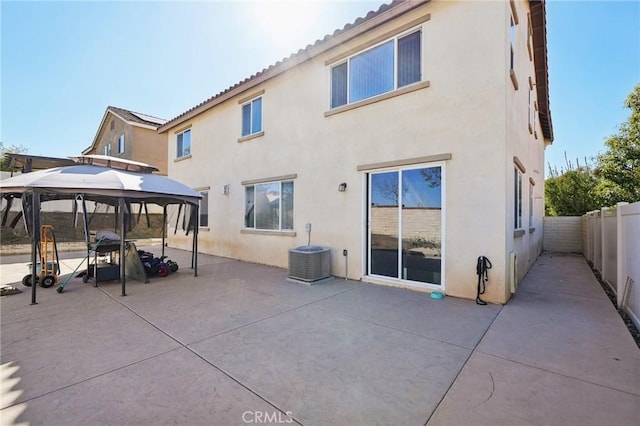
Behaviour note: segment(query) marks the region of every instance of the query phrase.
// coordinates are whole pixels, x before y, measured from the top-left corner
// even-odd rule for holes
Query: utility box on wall
[[[310,284],[330,277],[331,271],[331,252],[330,248],[315,246],[300,246],[289,250],[289,269],[288,278]]]

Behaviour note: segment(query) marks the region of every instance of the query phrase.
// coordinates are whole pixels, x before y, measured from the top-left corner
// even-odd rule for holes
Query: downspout
[[[196,206],[195,210],[196,216],[195,214],[194,229],[193,235],[194,243],[194,250],[192,256],[193,256],[194,272],[194,277],[197,277],[197,268],[198,246],[198,242],[199,220],[199,202]]]
[[[32,249],[31,258],[32,262],[31,275],[31,286],[32,292],[31,305],[36,305],[37,303],[36,299],[37,275],[37,266],[36,251],[38,247],[39,239],[39,233],[35,230],[38,217],[39,219],[40,195],[36,189],[33,189],[32,196],[32,206],[31,219],[32,223],[31,227],[32,235]]]
[[[120,197],[118,201],[119,207],[119,216],[121,232],[120,247],[120,274],[121,278],[122,288],[121,296],[126,296],[126,279],[125,268],[126,264],[125,260],[126,232],[125,209],[125,199]]]
[[[165,245],[166,231],[167,209],[167,205],[163,206],[163,211],[162,232],[162,251],[161,256],[164,257],[165,253]]]

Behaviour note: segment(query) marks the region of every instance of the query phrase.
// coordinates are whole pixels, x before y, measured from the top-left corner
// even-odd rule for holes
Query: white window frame
[[[529,184],[529,227],[531,230],[534,226],[534,184],[530,179]]]
[[[523,173],[519,167],[515,166],[514,169],[514,230],[518,230],[523,229],[522,217],[523,203],[522,197],[523,197],[522,191],[522,187]]]
[[[123,133],[118,137],[117,144],[118,150],[118,154],[121,154],[125,152],[125,134]]]
[[[359,51],[339,61],[332,64],[329,69],[329,109],[334,109],[354,104],[360,102],[382,95],[396,91],[402,88],[411,86],[422,82],[424,75],[424,56],[423,52],[424,42],[424,32],[421,25],[403,32],[365,49]],[[350,80],[351,74],[351,60],[356,57],[361,55],[389,42],[393,41],[394,68],[393,75],[393,89],[355,101],[351,100]],[[411,35],[417,32],[420,32],[420,76],[419,80],[398,88],[398,40]],[[332,106],[333,79],[333,69],[344,64],[347,64],[346,86],[347,94],[347,99],[345,104]]]
[[[284,232],[293,231],[295,224],[295,185],[293,179],[268,181],[244,185],[244,195],[243,224],[243,229],[255,231],[274,232]],[[256,187],[262,185],[268,185],[275,184],[279,184],[279,191],[280,195],[278,217],[278,229],[272,229],[258,228],[256,225],[256,216],[255,212],[256,200]],[[293,188],[293,199],[291,228],[283,228],[283,207],[282,202],[283,184],[291,183]],[[251,205],[253,209],[253,226],[247,226],[246,219],[248,213],[247,208],[249,205],[247,198],[247,188],[253,188],[253,201]]]
[[[188,128],[176,134],[176,158],[182,158],[187,157],[191,155],[191,128]],[[185,154],[184,145],[184,135],[188,133],[189,135],[189,149],[188,153]],[[179,141],[181,135],[183,139],[183,143],[181,151]]]
[[[203,190],[198,192],[204,197],[199,200],[199,215],[198,220],[199,228],[209,228],[209,190]],[[206,223],[203,224],[202,221],[203,214],[206,215]]]
[[[258,134],[263,131],[263,123],[264,115],[263,117],[264,110],[263,106],[264,102],[262,95],[249,99],[248,101],[241,104],[241,137],[243,138]],[[258,129],[253,129],[254,107],[254,102],[258,101],[260,99],[260,120]],[[243,112],[246,105],[250,106],[249,123],[249,132],[245,134],[244,131],[244,116]]]
[[[103,155],[108,156],[112,155],[111,154],[111,143],[107,144],[103,147]]]
[[[510,16],[509,40],[510,50],[510,58],[509,62],[510,70],[515,71],[515,62],[516,40],[516,22],[514,18],[513,13],[511,13]]]
[[[445,230],[447,229],[446,222],[447,194],[446,163],[442,161],[435,161],[417,165],[415,164],[393,167],[369,170],[363,176],[363,182],[367,188],[365,199],[365,207],[363,211],[363,235],[362,248],[367,255],[363,260],[363,280],[369,282],[385,285],[392,283],[399,283],[403,286],[443,291],[446,290],[446,239]],[[406,280],[398,278],[369,274],[371,270],[371,256],[369,256],[370,251],[371,233],[370,220],[372,207],[370,201],[372,196],[371,179],[372,174],[388,172],[399,172],[399,187],[402,183],[401,176],[403,171],[416,169],[441,167],[441,226],[440,230],[441,240],[441,284],[435,284]],[[398,226],[402,228],[402,208],[399,207]],[[402,254],[400,249],[398,262],[402,263],[400,257]],[[399,206],[403,205],[400,198]]]

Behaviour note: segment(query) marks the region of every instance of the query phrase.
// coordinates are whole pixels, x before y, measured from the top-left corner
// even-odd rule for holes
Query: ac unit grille
[[[314,246],[302,246],[289,250],[289,270],[288,277],[297,280],[308,282],[312,282],[324,279],[329,277],[331,272],[331,253],[329,248]]]

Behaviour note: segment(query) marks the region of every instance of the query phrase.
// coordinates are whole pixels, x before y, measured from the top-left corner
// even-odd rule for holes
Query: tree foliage
[[[598,155],[598,165],[594,173],[600,178],[596,190],[601,193],[612,203],[623,201],[631,202],[640,201],[640,83],[627,98],[624,105],[631,110],[630,118],[624,123],[620,125],[618,134],[610,136],[605,142],[607,149],[605,153]]]
[[[545,213],[552,216],[561,215],[581,215],[604,206],[611,206],[623,201],[630,202],[640,201],[640,85],[638,83],[623,104],[632,111],[628,120],[619,126],[619,132],[605,140],[606,151],[594,157],[595,166],[591,167],[586,160],[582,167],[577,161],[575,166],[567,160],[567,169],[559,172],[550,168],[549,177],[545,182]]]
[[[577,161],[575,167],[569,162],[567,162],[567,170],[560,173],[556,170],[549,169],[549,177],[545,182],[545,214],[549,216],[580,216],[589,211],[600,208],[602,200],[598,193],[594,189],[598,182],[597,178],[591,167],[586,162],[582,167]]]
[[[13,145],[5,146],[1,140],[0,143],[0,170],[4,171],[5,167],[5,154],[10,153],[25,153],[28,151],[27,148],[21,145]]]

